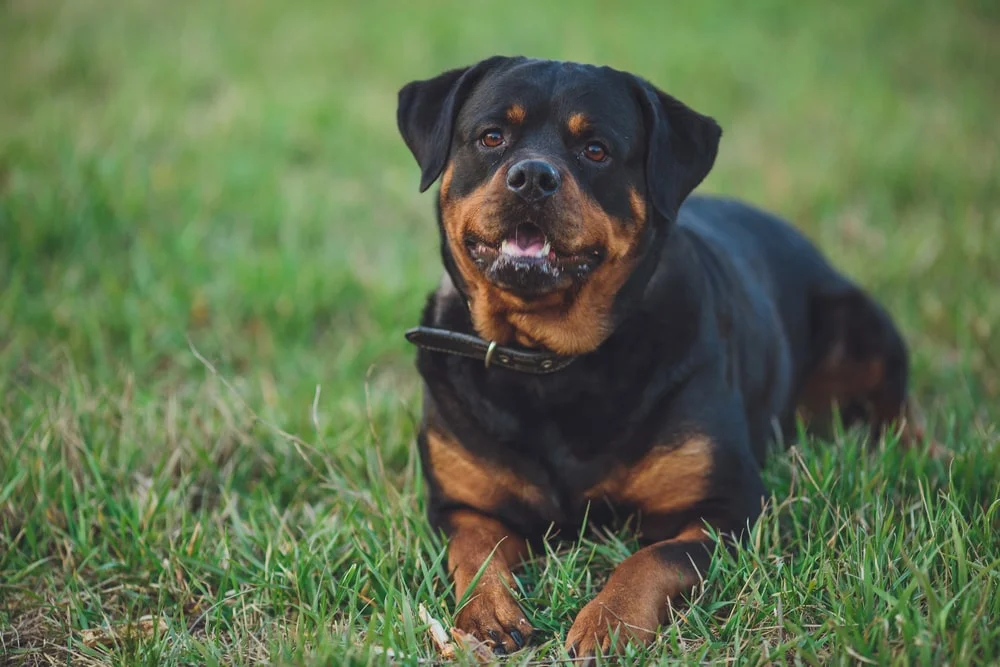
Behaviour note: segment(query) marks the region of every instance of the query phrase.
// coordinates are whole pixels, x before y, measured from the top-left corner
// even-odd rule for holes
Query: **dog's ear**
[[[656,212],[673,223],[683,201],[708,174],[715,162],[722,131],[714,119],[696,112],[676,99],[637,77],[633,77],[640,103],[643,109],[648,141],[646,169],[647,191]]]
[[[447,161],[450,150],[455,119],[462,105],[475,85],[484,74],[509,59],[501,56],[497,56],[468,67],[449,70],[431,79],[410,82],[398,92],[397,123],[402,137],[414,156],[421,169],[420,193],[426,191],[440,175]]]

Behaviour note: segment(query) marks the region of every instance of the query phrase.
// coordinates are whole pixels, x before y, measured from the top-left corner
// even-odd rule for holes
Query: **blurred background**
[[[394,609],[378,610],[379,600],[425,601],[445,618],[444,574],[429,566],[412,445],[420,385],[402,331],[413,324],[440,274],[433,193],[418,194],[419,171],[395,129],[396,93],[403,84],[498,53],[585,61],[633,71],[721,123],[724,133],[717,165],[701,189],[742,198],[788,218],[893,312],[912,348],[915,392],[934,430],[950,445],[991,456],[1000,408],[1000,5],[994,0],[892,0],[700,2],[483,2],[100,0],[0,0],[0,646],[59,646],[75,631],[157,609],[197,639],[172,638],[161,650],[230,658],[229,641],[250,660],[260,635],[279,642],[299,631],[355,638],[384,627],[386,646],[421,646]],[[809,465],[845,473],[836,501],[861,515],[891,493],[910,493],[900,507],[920,507],[924,477],[894,463],[859,464],[850,453],[810,453]],[[574,587],[540,576],[544,626],[556,642],[581,600]],[[996,497],[992,469],[970,458],[957,478],[964,510]],[[815,593],[793,576],[780,585],[803,586],[803,623],[825,623],[840,612],[812,609]],[[782,462],[771,475],[780,496],[796,478]],[[774,629],[766,603],[739,607],[760,614],[756,627]],[[220,601],[234,589],[244,597],[239,615]],[[205,648],[195,631],[222,638],[221,648]],[[871,622],[872,612],[859,606],[858,623]],[[917,530],[915,548],[932,541]],[[745,576],[736,572],[734,600]]]

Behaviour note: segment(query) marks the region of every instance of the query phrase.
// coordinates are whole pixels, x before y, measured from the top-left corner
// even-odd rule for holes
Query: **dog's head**
[[[483,338],[545,347],[561,354],[579,354],[595,349],[613,329],[614,300],[654,238],[663,238],[684,199],[705,177],[713,165],[721,133],[719,126],[636,76],[605,67],[521,58],[496,57],[405,86],[399,93],[398,122],[401,134],[422,169],[421,192],[441,176],[439,205],[444,258],[452,278],[469,300],[473,323]]]

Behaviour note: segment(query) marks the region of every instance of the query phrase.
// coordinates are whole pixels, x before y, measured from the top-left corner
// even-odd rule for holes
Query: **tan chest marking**
[[[631,505],[645,513],[654,514],[685,510],[703,500],[707,491],[712,464],[712,444],[706,436],[697,435],[689,437],[678,446],[669,446],[656,447],[636,463],[626,468],[615,471],[607,478],[587,491],[584,497],[593,501],[602,500]]]
[[[429,429],[427,435],[428,459],[432,474],[443,494],[453,500],[477,509],[489,511],[510,500],[517,500],[533,506],[545,506],[545,496],[540,488],[506,469],[475,456],[449,436],[438,431]]]

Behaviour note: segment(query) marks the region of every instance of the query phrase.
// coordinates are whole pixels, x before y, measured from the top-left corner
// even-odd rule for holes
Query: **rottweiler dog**
[[[644,546],[618,565],[599,594],[580,610],[564,642],[570,655],[590,655],[653,639],[670,606],[698,584],[716,544],[706,527],[736,544],[759,516],[765,496],[760,470],[769,444],[794,435],[798,414],[822,426],[832,415],[868,425],[875,436],[897,426],[906,441],[922,437],[918,429],[906,430],[908,352],[886,310],[836,270],[808,240],[782,219],[732,199],[689,195],[711,170],[720,144],[721,126],[637,76],[607,67],[516,57],[495,57],[403,86],[398,95],[398,128],[421,169],[421,192],[441,178],[437,209],[444,277],[426,304],[420,326],[408,331],[424,386],[419,449],[429,491],[428,520],[448,537],[448,564],[459,599],[476,583],[454,623],[504,654],[524,646],[533,631],[513,594],[513,570],[545,534],[577,535],[582,526],[613,526],[633,516]]]

